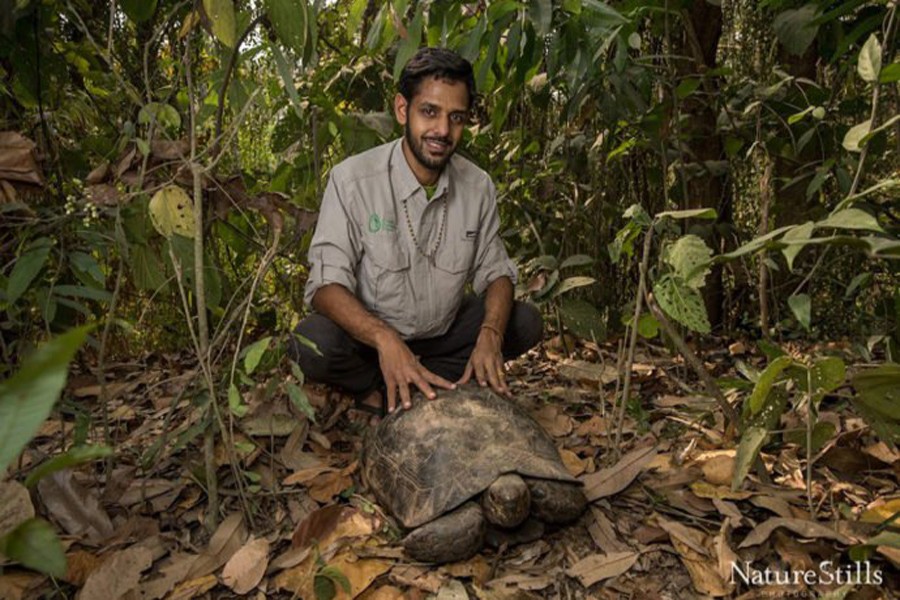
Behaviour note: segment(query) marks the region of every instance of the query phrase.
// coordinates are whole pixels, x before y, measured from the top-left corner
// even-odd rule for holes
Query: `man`
[[[300,323],[296,333],[317,345],[318,353],[303,343],[294,343],[294,353],[308,378],[338,386],[357,397],[357,407],[373,412],[411,406],[411,385],[432,400],[436,388],[451,389],[474,378],[483,386],[489,385],[498,393],[509,394],[502,364],[536,344],[541,338],[541,316],[533,306],[513,301],[516,271],[500,239],[494,184],[486,173],[456,153],[475,95],[472,64],[448,49],[423,48],[403,68],[394,105],[395,116],[406,132],[402,138],[350,158],[333,167],[322,201],[318,224],[309,251],[310,270],[304,299],[316,311]],[[465,285],[470,282],[477,297],[465,295]]]

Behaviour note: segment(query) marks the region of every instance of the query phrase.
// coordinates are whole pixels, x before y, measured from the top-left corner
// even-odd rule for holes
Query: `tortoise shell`
[[[564,467],[555,444],[538,423],[511,402],[484,388],[465,386],[454,390],[440,390],[435,400],[420,399],[411,409],[398,411],[388,416],[371,430],[364,443],[362,461],[362,477],[380,504],[407,528],[417,527],[457,507],[485,490],[501,474],[513,472],[528,477],[577,482]]]

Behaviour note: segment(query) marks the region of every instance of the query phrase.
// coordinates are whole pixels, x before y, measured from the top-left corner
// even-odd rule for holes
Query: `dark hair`
[[[398,86],[399,92],[410,103],[417,92],[421,82],[430,77],[456,82],[461,81],[465,83],[467,88],[470,108],[474,103],[476,95],[473,68],[470,62],[452,50],[441,48],[426,47],[420,49],[405,65],[400,75]]]

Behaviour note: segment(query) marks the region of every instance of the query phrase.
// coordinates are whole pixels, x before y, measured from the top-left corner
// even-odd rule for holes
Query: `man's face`
[[[421,166],[430,171],[440,171],[452,156],[458,145],[468,118],[468,91],[464,82],[453,82],[432,77],[421,81],[418,91],[410,103],[399,93],[395,99],[395,114],[400,124],[404,126],[406,142],[415,159]]]

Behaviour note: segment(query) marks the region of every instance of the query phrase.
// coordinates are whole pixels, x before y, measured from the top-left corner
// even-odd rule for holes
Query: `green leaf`
[[[551,297],[556,298],[565,293],[573,289],[591,285],[596,282],[595,278],[584,276],[574,276],[564,279],[561,283],[553,292]]]
[[[417,9],[411,24],[407,29],[407,36],[402,42],[396,56],[394,67],[393,76],[395,82],[399,81],[400,75],[405,65],[415,54],[418,50],[421,42],[423,27],[424,7],[421,3]]]
[[[78,285],[58,285],[53,288],[55,295],[62,297],[85,298],[103,302],[107,302],[111,300],[112,294],[106,290]]]
[[[896,63],[893,63],[884,67],[881,71],[879,79],[879,83],[892,83],[900,81],[900,62]]]
[[[812,433],[812,448],[811,452],[815,455],[834,435],[836,431],[835,425],[829,422],[821,421],[814,425]],[[784,434],[784,440],[789,443],[796,444],[806,451],[807,443],[807,434],[804,429],[803,431],[789,431]]]
[[[270,46],[275,60],[276,66],[291,104],[297,117],[302,119],[303,109],[294,81],[293,74],[293,68],[278,45],[272,44]]]
[[[94,285],[94,287],[103,287],[105,284],[105,275],[101,269],[99,264],[92,255],[82,252],[74,252],[69,255],[69,261],[81,281],[87,285]]]
[[[156,192],[149,202],[149,212],[154,227],[162,236],[169,238],[176,234],[186,238],[193,239],[195,222],[192,198],[181,188],[174,185],[170,185]]]
[[[313,587],[316,600],[332,600],[336,595],[336,587],[333,581],[328,577],[317,574],[314,577]]]
[[[240,393],[236,385],[233,383],[229,386],[228,395],[228,402],[230,411],[239,418],[244,416],[249,409],[248,405],[244,404]]]
[[[731,488],[735,491],[739,489],[755,461],[768,436],[768,432],[765,428],[757,427],[749,427],[743,432],[737,452],[736,457],[735,471],[733,476]]]
[[[818,401],[827,394],[832,392],[844,384],[846,376],[846,367],[844,361],[837,357],[825,357],[814,362],[810,374],[812,386],[812,396]]]
[[[666,248],[664,259],[673,269],[678,278],[689,287],[696,289],[703,287],[706,277],[710,270],[712,251],[701,238],[695,235],[685,235]]]
[[[623,212],[623,217],[632,221],[641,227],[649,227],[652,223],[650,216],[640,204],[632,204]],[[659,217],[670,215],[669,213],[660,213]]]
[[[657,214],[655,219],[669,218],[679,220],[694,218],[700,219],[713,220],[717,218],[717,213],[715,209],[711,208],[701,208],[699,209],[694,209],[671,211],[665,211]]]
[[[553,6],[551,0],[530,0],[528,13],[538,35],[542,37],[550,33],[552,21],[552,12]]]
[[[580,254],[570,256],[561,263],[559,267],[560,270],[570,267],[584,266],[592,264],[594,260],[591,256]]]
[[[879,367],[862,371],[855,375],[852,381],[853,386],[857,393],[853,400],[854,406],[872,428],[884,442],[896,446],[900,443],[900,412],[898,408],[900,404],[900,364],[886,364]]]
[[[285,384],[289,397],[295,407],[311,421],[315,423],[315,412],[304,390],[299,386],[292,382],[288,381]]]
[[[641,315],[638,321],[638,333],[641,337],[649,339],[656,337],[658,334],[660,325],[657,319],[653,315],[645,313]]]
[[[318,574],[319,575],[327,577],[340,586],[348,594],[352,592],[352,587],[348,578],[336,567],[329,565],[321,568]]]
[[[142,290],[151,292],[162,291],[167,291],[168,287],[165,266],[164,262],[155,248],[142,244],[134,244],[130,248],[131,252],[129,257],[132,270],[131,274],[135,285]]]
[[[236,29],[236,19],[232,0],[203,0],[203,8],[210,22],[212,33],[221,43],[230,48],[234,48],[237,36]]]
[[[861,152],[861,141],[869,132],[871,128],[871,120],[867,120],[849,129],[842,142],[842,146],[847,150],[851,152]]]
[[[760,374],[758,379],[750,396],[747,400],[751,415],[758,414],[762,409],[773,387],[785,369],[795,363],[789,356],[781,356],[772,361]]]
[[[64,453],[44,462],[29,474],[24,483],[26,487],[30,488],[37,484],[39,480],[55,472],[112,455],[114,451],[111,447],[99,445],[90,445],[73,447]]]
[[[605,319],[593,304],[581,299],[566,299],[561,300],[559,308],[559,315],[563,325],[573,334],[581,339],[595,341],[599,343],[605,340],[607,331]]]
[[[120,0],[120,5],[129,19],[136,23],[140,23],[151,18],[156,10],[157,4],[157,0]]]
[[[777,38],[787,51],[798,56],[803,55],[816,38],[819,28],[814,22],[820,13],[819,9],[816,4],[810,3],[798,9],[786,10],[777,15],[772,24]]]
[[[698,89],[701,83],[701,79],[696,77],[693,77],[682,80],[675,89],[675,93],[678,99],[683,99],[689,96]]]
[[[10,378],[0,384],[0,472],[4,472],[6,468],[30,440],[48,416],[66,382],[69,363],[92,327],[86,326],[69,331],[38,347],[23,363],[21,369]]]
[[[56,533],[51,525],[42,519],[33,518],[24,522],[11,532],[0,539],[0,554],[20,563],[26,567],[57,578],[65,577],[67,570],[66,557],[61,543]]]
[[[797,294],[788,297],[788,304],[795,317],[798,321],[806,330],[810,330],[811,320],[811,298],[806,294]]]
[[[274,28],[277,36],[281,43],[290,48],[299,56],[304,56],[309,38],[309,7],[306,0],[266,0],[265,6],[268,17]]]
[[[881,71],[882,59],[882,49],[880,44],[876,35],[872,34],[865,43],[862,48],[859,55],[857,67],[858,72],[864,81],[870,82],[874,82],[878,80]]]
[[[783,237],[783,241],[788,242],[801,242],[810,239],[816,225],[810,221],[794,227],[787,231]],[[793,264],[797,256],[803,249],[805,245],[801,243],[794,243],[782,249],[782,253],[784,254],[789,270],[793,272]]]
[[[716,258],[717,263],[738,258],[747,254],[755,252],[765,247],[777,237],[794,227],[790,225],[781,227],[766,234],[753,239],[737,249],[731,252],[721,255]]]
[[[49,241],[46,237],[46,244],[40,245],[26,252],[16,260],[6,285],[7,302],[12,305],[25,293],[30,285],[46,264],[51,248]]]
[[[654,295],[663,311],[677,321],[692,330],[702,333],[709,333],[711,329],[706,310],[702,297],[697,289],[688,286],[678,279],[671,277],[665,277],[653,284]]]
[[[181,117],[177,110],[172,106],[166,103],[150,102],[142,107],[138,115],[138,123],[145,125],[149,124],[154,120],[163,127],[170,126],[178,129],[181,125]],[[145,143],[143,140],[136,140]]]
[[[255,370],[259,364],[269,345],[272,338],[271,336],[260,339],[249,346],[248,346],[245,352],[244,365],[245,371],[247,375],[251,375]]]
[[[830,227],[842,229],[873,231],[883,233],[883,229],[875,217],[863,210],[855,208],[848,208],[834,213],[822,221],[816,222],[816,227],[820,228],[825,227]]]

